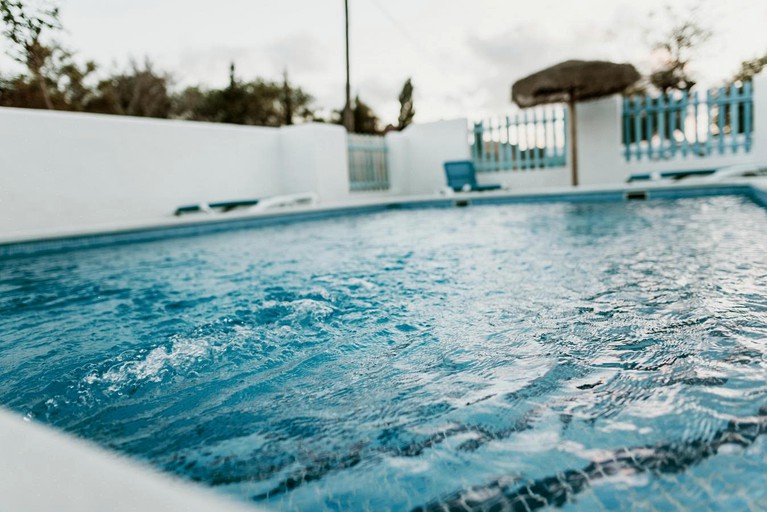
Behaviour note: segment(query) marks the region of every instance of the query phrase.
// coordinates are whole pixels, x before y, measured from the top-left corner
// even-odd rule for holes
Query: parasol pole
[[[351,104],[350,68],[349,29],[349,4],[348,0],[344,0],[345,24],[345,40],[346,44],[345,48],[346,64],[345,104],[343,112],[343,123],[349,133],[354,132],[354,117]]]
[[[571,168],[572,176],[572,186],[578,186],[578,170],[577,147],[576,125],[577,125],[576,107],[574,97],[574,91],[572,88],[568,94],[567,106],[569,111],[569,127],[570,149]]]

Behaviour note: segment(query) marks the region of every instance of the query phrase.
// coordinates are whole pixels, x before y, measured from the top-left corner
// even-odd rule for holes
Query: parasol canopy
[[[621,92],[640,79],[640,75],[633,65],[599,61],[568,60],[535,73],[514,83],[512,87],[512,101],[523,108],[549,103],[582,101],[599,98]]]
[[[632,64],[621,64],[603,61],[568,60],[535,73],[514,83],[512,87],[512,101],[522,108],[551,103],[566,102],[570,113],[569,125],[570,141],[570,159],[572,174],[572,186],[578,186],[578,168],[576,128],[577,124],[575,103],[579,101],[591,100],[621,92],[639,80],[640,75]]]

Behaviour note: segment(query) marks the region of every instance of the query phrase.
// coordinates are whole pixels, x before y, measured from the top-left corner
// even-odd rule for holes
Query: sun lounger
[[[481,185],[477,183],[476,176],[476,172],[472,161],[453,161],[443,163],[449,188],[456,192],[467,191],[484,191],[497,190],[503,187],[499,184],[495,184]]]
[[[275,208],[306,205],[311,205],[316,203],[318,199],[316,194],[312,193],[301,193],[297,194],[275,196],[259,199],[237,200],[220,202],[204,203],[180,206],[175,210],[174,215],[177,216],[196,213],[225,213],[237,209],[245,209],[250,212],[257,211],[263,211]]]

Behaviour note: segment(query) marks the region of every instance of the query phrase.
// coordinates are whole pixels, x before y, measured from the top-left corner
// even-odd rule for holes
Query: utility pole
[[[354,128],[354,121],[351,103],[350,69],[349,31],[349,11],[348,0],[344,0],[345,10],[345,30],[346,52],[346,97],[343,115],[343,123],[349,133],[353,132]]]

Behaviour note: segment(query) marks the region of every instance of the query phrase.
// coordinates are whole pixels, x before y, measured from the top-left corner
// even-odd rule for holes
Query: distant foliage
[[[355,97],[352,114],[354,121],[354,133],[365,134],[377,134],[381,132],[380,127],[380,121],[378,117],[370,106],[360,100],[359,95]]]
[[[654,44],[654,50],[662,52],[663,59],[660,65],[650,73],[649,80],[650,84],[666,95],[675,90],[688,91],[693,88],[696,82],[689,70],[689,65],[695,50],[710,39],[712,32],[694,19],[698,8],[694,8],[684,19],[676,21],[672,28]],[[672,19],[677,18],[670,6],[666,6],[666,16]]]
[[[762,72],[767,66],[767,53],[760,57],[742,62],[739,70],[733,77],[731,81],[734,82],[743,82],[751,80],[756,75]]]
[[[72,52],[50,40],[49,35],[61,29],[58,7],[33,7],[24,0],[0,0],[0,14],[2,18],[3,38],[9,43],[7,53],[27,70],[15,76],[0,76],[0,106],[26,108],[49,109],[160,118],[174,118],[251,125],[276,126],[314,120],[313,97],[300,88],[291,86],[286,73],[282,83],[265,80],[243,81],[237,78],[232,63],[229,85],[221,89],[190,87],[179,92],[172,91],[172,79],[168,74],[157,71],[149,60],[140,65],[132,61],[128,68],[97,78],[97,65],[90,61],[79,63]]]
[[[57,45],[53,44],[46,47],[50,52],[45,65],[38,74],[34,72],[23,73],[12,77],[0,77],[0,106],[24,108],[50,109],[76,111],[87,111],[94,95],[91,81],[97,65],[90,61],[80,64],[75,61],[72,54]]]
[[[44,37],[48,31],[55,31],[60,30],[59,11],[56,7],[33,9],[20,0],[0,0],[0,14],[3,24],[3,35],[10,44],[10,48],[6,53],[12,58],[26,67],[31,75],[31,80],[20,83],[25,88],[29,84],[39,92],[39,98],[33,97],[32,90],[27,89],[19,97],[29,95],[32,102],[42,104],[44,108],[53,109],[54,107],[49,88],[49,78],[45,73],[45,69],[55,55],[56,47],[45,44]],[[18,83],[16,79],[11,83]]]
[[[187,88],[174,98],[173,117],[183,119],[248,125],[269,126],[275,127],[300,121],[310,121],[315,117],[311,105],[314,99],[302,89],[290,87],[286,76],[282,84],[260,79],[248,83],[237,79],[234,63],[230,67],[230,76],[229,85],[222,89],[203,89],[199,87]]]
[[[24,71],[16,75],[0,75],[0,106],[9,107],[59,110],[159,118],[166,118],[275,127],[310,121],[342,124],[339,111],[324,119],[316,114],[313,95],[291,83],[286,71],[281,82],[258,78],[246,81],[237,75],[235,65],[231,64],[228,85],[222,88],[191,86],[181,90],[175,89],[171,75],[156,69],[147,59],[143,64],[132,62],[125,68],[105,73],[95,62],[78,60],[74,53],[55,42],[52,37],[61,27],[58,8],[42,0],[0,0],[1,29],[8,55],[24,66]],[[379,118],[370,106],[357,96],[352,109],[356,133],[381,134]],[[400,112],[396,129],[402,129],[411,123],[414,116],[412,83],[408,78],[399,96]]]
[[[410,78],[408,78],[403,86],[402,90],[399,95],[400,111],[398,118],[398,123],[396,128],[399,130],[403,130],[412,123],[415,115],[415,112],[413,98],[413,93],[414,89]]]
[[[142,67],[133,62],[126,71],[116,73],[99,82],[96,87],[91,100],[87,105],[86,109],[91,112],[142,117],[167,118],[171,113],[172,100],[169,91],[170,76],[155,71],[150,61],[145,61]]]
[[[352,114],[354,125],[353,133],[372,135],[382,134],[385,131],[381,129],[380,123],[380,119],[371,107],[360,99],[358,94],[352,101]],[[326,122],[344,126],[343,115],[343,109],[333,111],[332,116],[328,119],[314,119],[319,122]]]

